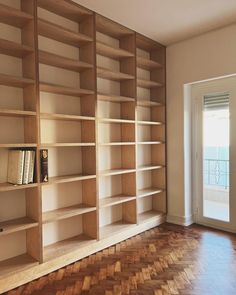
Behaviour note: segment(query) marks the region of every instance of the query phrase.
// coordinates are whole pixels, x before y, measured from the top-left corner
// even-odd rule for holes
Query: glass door
[[[203,98],[203,155],[203,217],[229,222],[229,189],[230,185],[229,172],[229,133],[229,93],[220,93],[216,94],[206,95]]]
[[[197,223],[225,230],[236,232],[236,168],[236,135],[234,125],[236,128],[236,78],[232,77],[196,84],[192,86],[193,118],[192,126],[193,142],[193,181],[194,211],[195,220]]]

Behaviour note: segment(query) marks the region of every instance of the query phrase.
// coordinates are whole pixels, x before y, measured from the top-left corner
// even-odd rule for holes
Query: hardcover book
[[[40,150],[40,157],[41,173],[41,182],[48,182],[48,150],[44,149]]]
[[[11,150],[9,151],[8,162],[8,168],[7,181],[10,183],[19,185],[23,183],[24,163],[25,151],[19,150]]]

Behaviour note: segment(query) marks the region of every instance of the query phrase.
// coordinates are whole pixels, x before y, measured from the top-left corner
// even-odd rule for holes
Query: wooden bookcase
[[[41,276],[164,222],[166,210],[166,150],[165,81],[165,47],[125,27],[68,0],[0,0],[0,187],[0,228],[4,229],[0,234],[0,293]],[[37,152],[34,184],[16,186],[7,183],[7,165],[9,149],[20,149],[29,148]],[[49,183],[40,183],[40,149],[49,149]]]

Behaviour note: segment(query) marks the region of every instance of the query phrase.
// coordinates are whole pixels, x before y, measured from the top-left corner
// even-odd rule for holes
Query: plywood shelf
[[[162,103],[149,100],[141,100],[137,99],[137,105],[143,107],[150,107],[163,106],[163,105]]]
[[[22,11],[6,5],[2,4],[0,4],[0,22],[3,23],[21,28],[25,26],[28,22],[33,20],[33,17],[29,14],[26,13]]]
[[[43,258],[44,262],[46,262],[59,257],[68,253],[72,253],[73,251],[77,251],[81,249],[85,249],[90,246],[91,246],[91,244],[96,242],[96,240],[84,234],[81,234],[77,236],[69,239],[68,239],[49,245],[43,248]]]
[[[19,272],[22,272],[35,266],[39,264],[36,260],[29,255],[27,254],[23,254],[0,262],[0,276],[2,280],[3,278],[11,275],[16,274]]]
[[[117,222],[104,226],[100,228],[100,238],[102,239],[109,238],[114,235],[121,233],[127,230],[131,229],[137,225],[135,224],[129,223],[125,221],[120,221],[118,222]]]
[[[123,37],[129,36],[129,35],[133,34],[133,31],[101,15],[97,14],[96,15],[96,28],[97,32],[119,39]]]
[[[131,145],[135,145],[135,142],[109,142],[105,143],[105,142],[103,143],[99,143],[100,146],[124,146]]]
[[[143,88],[151,89],[152,88],[161,87],[164,85],[162,84],[154,81],[142,79],[137,79],[137,86]]]
[[[36,148],[37,146],[37,144],[35,143],[10,143],[6,144],[4,143],[0,143],[0,148],[8,148],[6,149],[11,148]]]
[[[0,74],[0,85],[10,86],[15,87],[24,88],[30,85],[32,85],[36,82],[34,80],[26,78],[14,76],[4,74]]]
[[[80,181],[89,179],[93,179],[96,178],[96,175],[90,175],[76,174],[72,174],[74,175],[57,176],[53,177],[49,177],[49,182],[44,182],[40,184],[45,185],[46,185],[62,183],[72,182],[76,181]]]
[[[42,220],[44,224],[64,219],[73,217],[79,215],[94,211],[96,210],[96,207],[94,207],[84,204],[79,204],[81,205],[76,205],[68,207],[57,209],[52,211],[44,212],[42,215]]]
[[[34,52],[33,48],[25,45],[7,40],[3,39],[0,38],[0,53],[3,54],[16,57],[21,57],[21,58],[29,54],[31,54]]]
[[[106,79],[114,81],[119,81],[130,80],[134,79],[134,76],[127,74],[119,72],[116,72],[105,68],[99,67],[97,69],[97,77],[100,78]]]
[[[30,111],[16,110],[4,109],[0,109],[0,116],[17,117],[23,117],[32,116],[36,116],[36,112]]]
[[[84,19],[85,18],[92,15],[92,12],[85,8],[74,3],[67,1],[57,1],[55,4],[55,0],[38,0],[38,6],[42,8],[50,11],[57,14],[74,21],[77,22]]]
[[[164,125],[164,123],[155,121],[137,121],[137,124],[140,125]]]
[[[33,188],[38,186],[38,183],[34,183],[25,185],[16,185],[12,184],[5,182],[7,183],[0,183],[0,192],[8,191],[19,190]]]
[[[159,145],[164,143],[160,141],[140,141],[142,142],[137,142],[138,145]]]
[[[102,176],[108,176],[117,175],[129,173],[135,172],[135,169],[125,169],[122,168],[118,169],[113,169],[103,170],[99,171],[99,175]]]
[[[161,165],[145,165],[143,166],[138,166],[137,170],[140,171],[145,171],[152,170],[161,169],[164,167]]]
[[[112,102],[116,103],[129,102],[135,102],[135,99],[130,97],[119,96],[106,94],[98,93],[97,98],[99,99],[97,100]]]
[[[68,87],[59,85],[42,82],[40,84],[40,91],[45,92],[51,93],[64,95],[73,96],[77,97],[85,95],[90,95],[94,93],[94,92],[90,90],[73,88]]]
[[[90,147],[95,146],[95,143],[91,143],[93,142],[89,143],[41,143],[40,147],[43,148],[49,148],[66,147]]]
[[[101,199],[100,200],[100,206],[101,208],[108,207],[115,205],[116,205],[131,201],[136,199],[136,196],[119,195],[115,195],[117,196],[108,197]]]
[[[108,123],[123,124],[121,123],[126,124],[133,124],[136,122],[133,120],[117,119],[105,118],[98,118],[99,122],[102,123]]]
[[[137,67],[144,69],[149,71],[154,69],[163,68],[163,66],[159,63],[150,59],[138,56],[137,57]]]
[[[40,63],[48,65],[65,69],[72,71],[79,72],[92,68],[93,66],[88,63],[77,60],[72,59],[68,58],[58,55],[48,52],[41,50],[39,52],[39,61]]]
[[[139,189],[138,192],[138,198],[141,198],[150,196],[162,193],[163,191],[162,189],[154,188],[155,187],[151,187],[149,188]]]
[[[89,42],[93,42],[91,38],[83,34],[66,29],[63,27],[42,19],[38,19],[38,31],[39,35],[56,40],[57,41],[68,44],[73,46],[78,47],[82,46]]]
[[[84,116],[72,115],[61,114],[49,113],[40,113],[40,117],[41,119],[54,120],[74,121],[95,121],[95,117]]]
[[[13,233],[20,231],[26,230],[38,226],[38,222],[35,221],[30,218],[26,217],[22,217],[24,218],[20,218],[12,220],[1,222],[0,223],[0,229],[2,229],[1,233],[0,231],[0,236],[1,236]]]
[[[126,58],[132,57],[135,55],[130,52],[125,50],[124,50],[120,48],[115,48],[101,42],[96,41],[96,48],[97,54],[108,57],[113,59],[120,60]]]
[[[138,217],[139,223],[143,223],[148,222],[154,219],[158,219],[164,216],[163,212],[151,210],[149,211],[147,211],[139,214]]]

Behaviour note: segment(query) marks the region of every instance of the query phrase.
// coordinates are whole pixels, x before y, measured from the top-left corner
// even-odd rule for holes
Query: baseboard
[[[181,216],[167,215],[167,222],[179,225],[185,226],[189,226],[194,223],[194,220],[192,215],[190,216],[184,217],[186,216]]]

